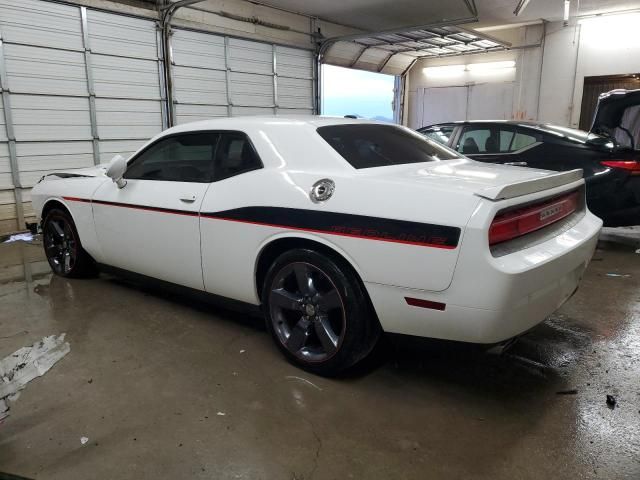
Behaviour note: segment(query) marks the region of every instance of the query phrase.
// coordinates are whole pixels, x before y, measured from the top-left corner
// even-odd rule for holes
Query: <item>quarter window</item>
[[[250,171],[262,168],[262,163],[249,139],[244,133],[238,132],[221,133],[221,138],[217,150],[215,158],[214,181],[220,180]]]
[[[516,151],[526,147],[533,144],[537,142],[537,140],[535,136],[523,133],[519,130],[516,134],[511,147],[511,151]]]
[[[220,134],[207,132],[171,136],[160,140],[144,151],[130,163],[123,178],[129,179],[175,181],[186,182],[207,183],[211,181],[215,151]]]

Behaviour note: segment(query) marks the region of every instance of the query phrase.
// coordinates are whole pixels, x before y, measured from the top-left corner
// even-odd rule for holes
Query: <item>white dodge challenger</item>
[[[85,276],[105,267],[262,308],[275,342],[290,361],[312,372],[332,375],[368,356],[383,331],[477,343],[497,343],[517,336],[545,319],[573,294],[593,253],[602,222],[586,209],[582,171],[556,172],[475,162],[404,127],[361,120],[314,117],[249,117],[216,119],[178,126],[158,134],[127,160],[118,156],[108,165],[47,175],[33,189],[33,204],[41,222],[45,252],[54,273],[67,277]]]

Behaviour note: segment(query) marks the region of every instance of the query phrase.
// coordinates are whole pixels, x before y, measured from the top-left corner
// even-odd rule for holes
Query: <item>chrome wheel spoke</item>
[[[65,272],[69,272],[71,269],[71,256],[70,252],[66,251],[63,253],[64,259],[64,270]]]
[[[297,352],[301,350],[306,344],[308,339],[311,332],[311,328],[312,324],[307,318],[303,317],[297,323],[291,332],[286,342],[286,345],[289,350],[293,352]]]
[[[320,342],[326,353],[331,354],[336,351],[339,339],[339,336],[335,334],[330,324],[328,316],[322,315],[317,317],[316,321],[314,323],[316,333]]]

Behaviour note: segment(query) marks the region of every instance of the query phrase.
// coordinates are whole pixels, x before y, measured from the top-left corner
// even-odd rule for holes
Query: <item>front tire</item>
[[[42,224],[43,234],[43,243],[46,257],[53,272],[59,276],[75,278],[92,276],[98,271],[95,262],[91,257],[82,247],[76,227],[70,214],[65,210],[54,208],[48,212]]]
[[[284,253],[277,258],[266,275],[262,297],[265,310],[267,327],[279,348],[291,363],[315,374],[333,376],[363,360],[373,349],[380,335],[381,329],[369,302],[367,294],[351,267],[340,259],[331,257],[310,249],[296,249]]]

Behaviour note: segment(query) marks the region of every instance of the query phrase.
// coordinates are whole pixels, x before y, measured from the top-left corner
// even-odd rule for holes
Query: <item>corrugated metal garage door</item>
[[[232,115],[281,114],[311,114],[313,110],[313,55],[311,51],[175,28],[171,41],[172,49],[172,75],[174,86],[175,122],[182,123],[218,116]]]
[[[72,6],[36,0],[0,0],[0,32],[2,39],[0,61],[3,107],[9,104],[11,108],[3,112],[0,130],[0,232],[22,228],[32,215],[29,199],[29,191],[42,175],[57,169],[81,168],[109,159],[116,153],[130,154],[145,140],[162,129],[161,100],[158,70],[157,36],[154,22]],[[24,220],[16,208],[16,196],[24,200]],[[13,159],[10,153],[14,145],[16,150]]]

